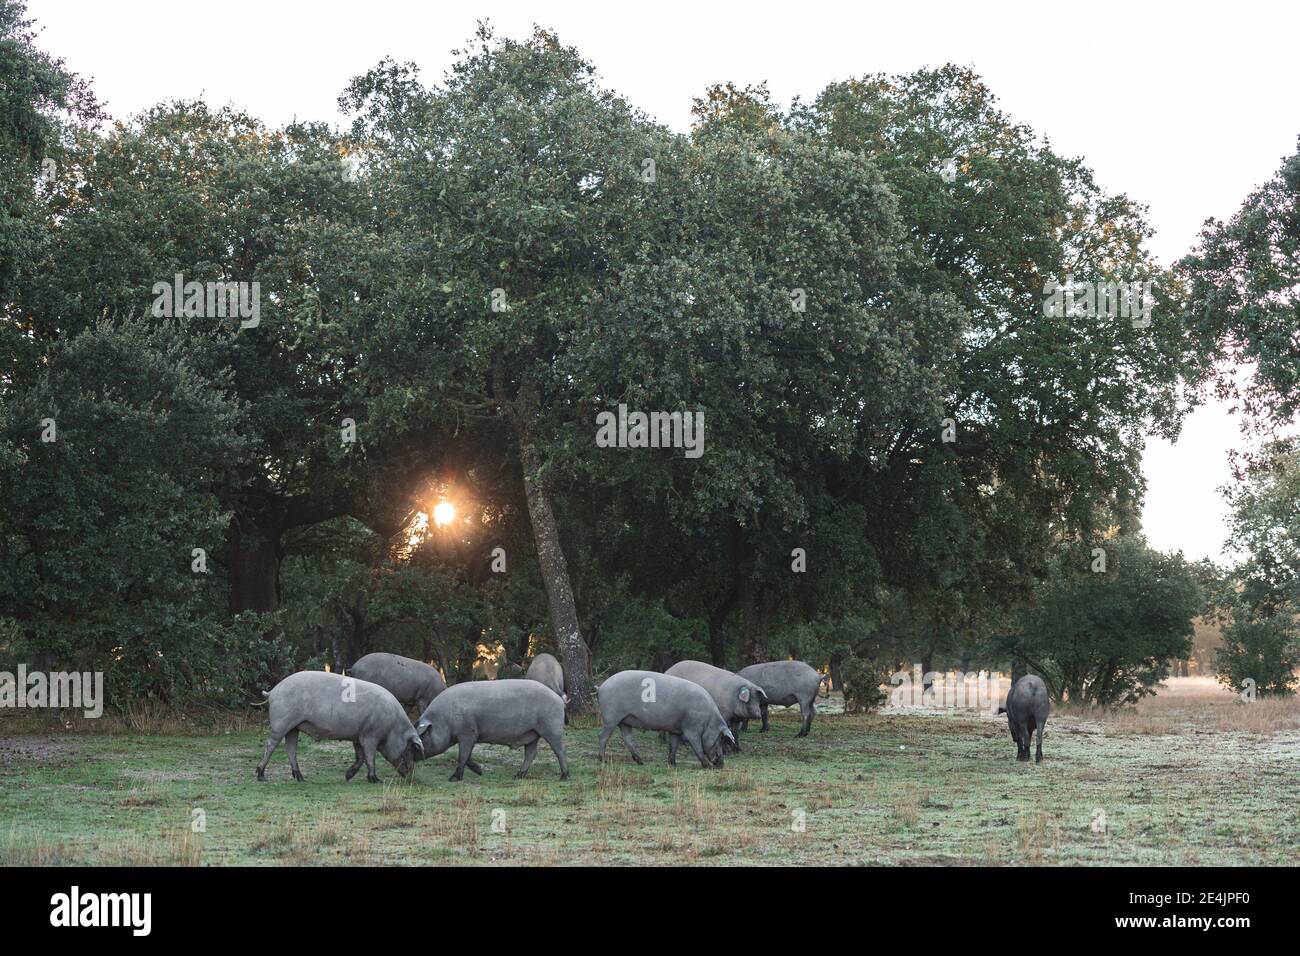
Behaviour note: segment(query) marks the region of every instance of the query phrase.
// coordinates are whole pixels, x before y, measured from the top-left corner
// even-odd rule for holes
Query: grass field
[[[560,783],[555,761],[544,745],[528,780],[513,779],[523,752],[484,746],[475,751],[486,775],[450,784],[454,752],[419,765],[406,784],[381,761],[381,785],[342,781],[353,754],[350,743],[302,743],[299,759],[308,782],[294,784],[281,747],[262,785],[253,780],[265,732],[257,722],[204,734],[143,734],[118,727],[53,734],[29,718],[0,720],[0,864],[721,864],[1295,864],[1300,858],[1300,708],[1295,700],[1242,703],[1207,681],[1188,679],[1167,684],[1160,696],[1120,715],[1061,712],[1049,721],[1043,764],[1018,764],[1004,718],[934,711],[818,716],[809,739],[794,740],[798,712],[775,710],[772,731],[742,735],[745,753],[729,758],[723,771],[705,771],[691,758],[667,768],[663,749],[650,734],[637,734],[647,766],[634,766],[616,735],[604,769],[594,759],[598,728],[588,720],[566,731],[572,779]],[[192,832],[197,810],[203,813],[204,832]]]

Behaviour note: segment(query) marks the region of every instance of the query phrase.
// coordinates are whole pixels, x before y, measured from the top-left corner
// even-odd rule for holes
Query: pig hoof
[[[515,779],[523,779],[527,776],[526,772],[521,770],[514,775]]]
[[[633,755],[634,762],[639,765],[641,765],[645,762],[638,756]]]
[[[264,771],[259,769],[256,774],[257,781],[262,782],[266,782],[266,779]]]
[[[569,780],[569,774],[566,770],[560,774],[560,780]]]
[[[461,781],[463,778],[463,774],[459,772],[454,772],[448,779],[453,782]]]
[[[380,783],[380,779],[376,776],[372,775],[368,775],[367,780],[369,783],[376,784]]]
[[[300,783],[305,782],[305,777],[300,773],[294,773],[294,779]]]

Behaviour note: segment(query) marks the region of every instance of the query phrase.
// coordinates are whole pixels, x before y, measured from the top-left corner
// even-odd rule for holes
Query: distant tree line
[[[483,643],[517,664],[543,646],[562,655],[572,698],[583,702],[600,673],[694,657],[729,666],[794,655],[823,665],[862,706],[897,666],[1036,669],[1059,696],[1109,705],[1138,699],[1190,648],[1191,619],[1223,590],[1222,574],[1149,549],[1139,526],[1143,435],[1171,435],[1235,348],[1258,360],[1278,417],[1294,416],[1295,373],[1259,305],[1215,299],[1229,245],[1257,237],[1211,232],[1201,255],[1165,271],[1146,255],[1144,210],[1005,116],[978,76],[958,66],[846,81],[782,110],[761,87],[706,90],[689,134],[672,133],[596,82],[591,65],[545,30],[518,42],[481,29],[441,83],[426,84],[412,65],[383,61],[340,96],[350,129],[303,121],[275,130],[234,109],[175,101],[109,125],[85,84],[38,49],[19,2],[0,0],[0,639],[0,661],[106,670],[113,698],[236,704],[294,666],[341,666],[380,648],[435,661],[453,679],[468,679]],[[1297,491],[1271,482],[1237,503],[1250,614],[1234,618],[1228,654],[1259,675],[1275,632],[1294,631],[1294,575],[1281,587],[1260,512]],[[597,415],[617,409],[704,413],[706,450],[597,447]],[[1044,313],[1044,287],[1066,278],[1153,284],[1152,323]],[[153,313],[156,284],[258,283],[260,319]],[[1295,226],[1295,160],[1282,197],[1259,201]],[[446,528],[417,526],[441,498],[458,508]]]

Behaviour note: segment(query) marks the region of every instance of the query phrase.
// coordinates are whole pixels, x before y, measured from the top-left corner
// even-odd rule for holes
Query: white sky
[[[164,98],[206,97],[213,104],[232,103],[274,125],[297,118],[341,121],[335,100],[349,79],[386,56],[418,62],[429,79],[439,78],[480,17],[490,19],[500,34],[523,37],[535,23],[554,29],[595,64],[605,82],[658,120],[680,131],[689,128],[691,100],[713,82],[755,83],[766,80],[778,101],[813,96],[831,80],[880,71],[901,72],[949,61],[975,66],[1012,117],[1033,127],[1065,155],[1083,155],[1103,186],[1147,204],[1156,235],[1150,249],[1166,265],[1190,249],[1205,217],[1230,217],[1250,190],[1273,175],[1300,135],[1300,74],[1295,43],[1300,31],[1300,4],[1235,2],[1231,4],[1107,2],[1050,6],[1045,3],[772,3],[670,2],[476,2],[469,5],[372,0],[353,2],[118,0],[29,0],[29,12],[44,28],[39,44],[88,77],[114,116],[128,116]],[[1229,480],[1225,451],[1240,442],[1235,423],[1216,405],[1190,417],[1177,447],[1153,439],[1143,464],[1150,488],[1143,522],[1154,546],[1195,557],[1219,555],[1225,532],[1218,486]]]

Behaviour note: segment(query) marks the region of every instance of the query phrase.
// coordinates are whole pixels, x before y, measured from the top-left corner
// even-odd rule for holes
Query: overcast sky
[[[1230,217],[1250,190],[1268,179],[1296,146],[1300,125],[1299,4],[1236,2],[1213,11],[1194,2],[1061,4],[891,3],[879,5],[839,3],[595,2],[337,2],[122,0],[29,0],[30,14],[45,28],[39,43],[88,78],[115,117],[129,116],[162,99],[204,96],[212,104],[235,104],[275,126],[296,118],[342,121],[335,100],[349,79],[386,56],[418,62],[430,78],[439,78],[480,17],[490,19],[500,33],[521,38],[537,23],[555,30],[595,64],[605,82],[662,123],[683,131],[689,127],[691,100],[713,82],[767,83],[778,100],[813,96],[831,80],[880,71],[900,72],[951,61],[971,65],[982,74],[1010,116],[1042,133],[1063,154],[1084,156],[1104,187],[1146,204],[1156,233],[1150,250],[1167,265],[1189,250],[1205,217]],[[1218,558],[1225,533],[1218,486],[1229,480],[1226,451],[1241,444],[1236,422],[1213,405],[1191,416],[1176,447],[1152,439],[1143,463],[1149,486],[1144,525],[1155,547]]]

